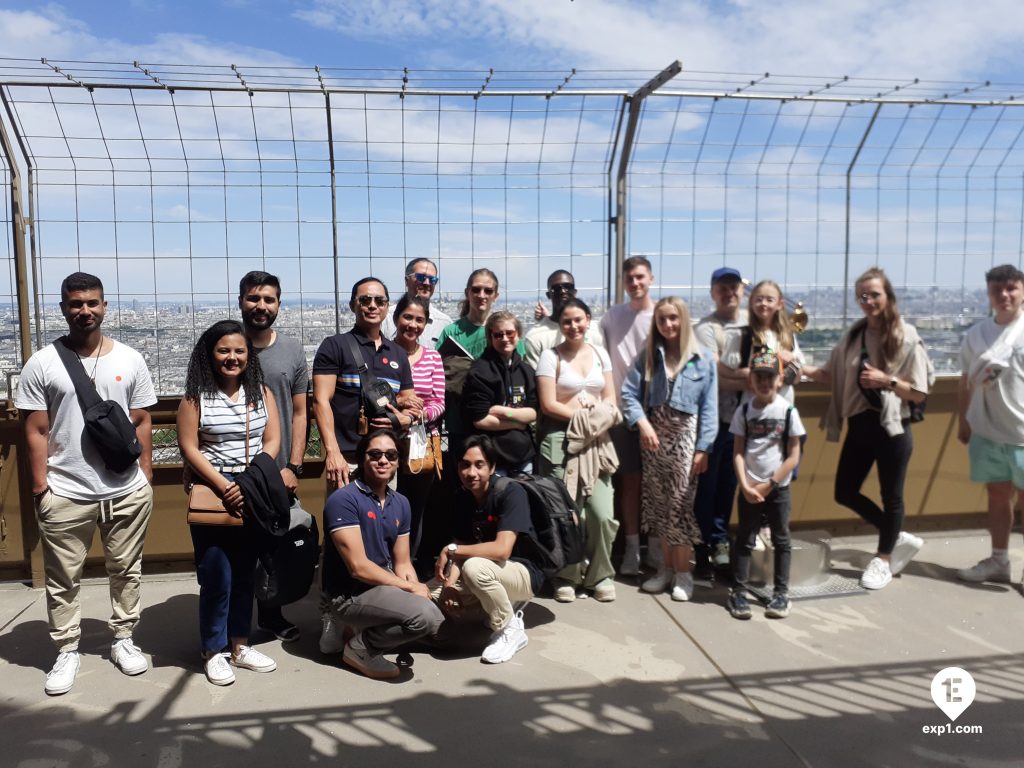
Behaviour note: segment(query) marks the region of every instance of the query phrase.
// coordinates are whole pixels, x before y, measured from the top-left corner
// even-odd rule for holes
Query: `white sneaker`
[[[125,674],[130,676],[141,674],[147,671],[149,667],[148,661],[137,646],[133,642],[131,636],[116,641],[112,644],[110,657],[112,662]]]
[[[345,644],[340,627],[329,612],[322,615],[322,632],[319,641],[319,649],[322,654],[329,655],[340,653],[344,650]]]
[[[594,587],[593,592],[594,598],[599,602],[613,602],[616,598],[616,592],[615,585],[612,579],[608,578],[602,580]]]
[[[372,679],[391,679],[399,676],[401,671],[398,665],[386,659],[381,655],[371,655],[365,646],[360,633],[352,637],[345,646],[342,658],[343,662]]]
[[[654,575],[644,581],[641,586],[642,591],[648,593],[656,594],[665,592],[673,582],[674,572],[670,569],[662,567]]]
[[[570,584],[563,584],[555,588],[554,593],[554,597],[557,602],[568,603],[575,601],[577,596],[576,593],[576,588]]]
[[[675,574],[672,582],[671,599],[678,602],[686,602],[690,600],[693,594],[694,588],[694,581],[691,572],[680,572]]]
[[[1010,583],[1011,579],[1009,561],[1001,562],[991,556],[980,561],[973,566],[957,570],[957,577],[961,580],[974,583],[990,582],[1003,583]]]
[[[641,573],[639,545],[631,546],[627,543],[619,570],[619,574],[625,576],[637,576]]]
[[[486,663],[495,664],[507,662],[520,650],[528,645],[528,638],[524,630],[523,611],[518,611],[512,618],[503,630],[496,632],[482,654],[481,661]]]
[[[923,539],[907,532],[901,532],[898,537],[890,559],[890,569],[893,576],[901,573],[904,569],[920,550],[924,544]]]
[[[276,670],[277,666],[275,662],[267,656],[254,648],[243,645],[239,647],[237,655],[232,655],[230,659],[231,666],[242,668],[261,673],[268,673]]]
[[[80,658],[77,651],[66,651],[59,654],[51,670],[47,673],[44,691],[49,695],[59,695],[68,692],[73,686],[80,664]]]
[[[860,580],[861,587],[874,590],[881,589],[888,585],[892,579],[892,574],[889,563],[878,557],[874,557],[869,563]]]
[[[216,653],[206,659],[204,666],[204,671],[206,676],[210,683],[220,686],[224,686],[229,685],[235,682],[235,676],[228,661],[229,654],[225,653]]]

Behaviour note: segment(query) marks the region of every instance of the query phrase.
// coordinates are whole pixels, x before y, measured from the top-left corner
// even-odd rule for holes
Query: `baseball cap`
[[[760,373],[774,375],[780,375],[782,368],[778,357],[773,351],[766,349],[759,351],[751,358],[750,369],[751,373]]]
[[[717,269],[712,273],[711,280],[712,285],[724,280],[729,279],[742,280],[741,275],[739,271],[730,267],[722,267]]]

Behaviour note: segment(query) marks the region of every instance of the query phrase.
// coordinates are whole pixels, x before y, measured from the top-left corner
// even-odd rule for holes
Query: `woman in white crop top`
[[[577,409],[591,407],[602,401],[615,401],[611,364],[606,351],[584,342],[591,320],[590,308],[582,301],[574,298],[566,302],[559,317],[559,326],[565,340],[557,346],[542,353],[536,371],[538,400],[543,417],[539,423],[538,474],[563,479],[568,455],[566,448],[566,427]],[[592,590],[597,601],[609,602],[615,599],[614,569],[611,563],[611,549],[618,527],[613,508],[613,495],[610,476],[603,473],[594,483],[592,495],[578,499],[578,513],[586,529],[586,564],[571,565],[559,573],[554,586],[556,601],[573,602],[579,588]]]
[[[190,357],[185,389],[177,414],[177,430],[180,450],[192,481],[209,485],[221,498],[227,510],[240,517],[245,499],[234,479],[261,450],[276,457],[279,447],[279,421],[273,395],[264,385],[259,361],[239,322],[228,320],[215,323],[200,336]],[[232,666],[268,673],[276,668],[275,662],[247,644],[252,621],[257,555],[256,544],[247,526],[221,525],[190,525],[199,585],[199,631],[207,678],[212,684],[227,685],[235,681]]]

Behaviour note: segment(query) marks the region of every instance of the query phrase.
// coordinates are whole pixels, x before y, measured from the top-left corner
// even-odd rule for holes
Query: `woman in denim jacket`
[[[660,537],[664,551],[663,565],[657,573],[642,584],[644,592],[659,593],[671,588],[672,600],[687,601],[692,596],[693,584],[690,561],[693,547],[702,541],[694,510],[697,476],[707,468],[707,454],[714,442],[718,428],[716,371],[714,357],[710,350],[700,348],[692,331],[689,310],[679,297],[666,297],[656,303],[646,350],[637,357],[621,388],[625,422],[639,430],[643,471],[641,512],[643,531]]]

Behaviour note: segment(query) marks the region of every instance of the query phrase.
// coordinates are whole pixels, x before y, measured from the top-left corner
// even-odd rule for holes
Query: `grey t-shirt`
[[[307,393],[308,369],[302,345],[298,340],[277,333],[274,341],[270,346],[256,350],[263,372],[264,382],[273,395],[278,409],[281,437],[281,446],[276,463],[283,469],[288,462],[292,436],[291,426],[293,413],[292,400],[293,395]]]

